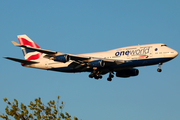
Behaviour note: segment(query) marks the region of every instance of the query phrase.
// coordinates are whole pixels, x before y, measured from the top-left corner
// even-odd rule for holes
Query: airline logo
[[[148,54],[150,49],[150,47],[144,47],[146,48],[135,49],[131,50],[121,51],[115,53],[115,56],[122,56],[127,55],[128,56],[129,55],[134,56],[141,55],[139,57],[147,57],[147,55],[145,54]],[[146,55],[146,56],[145,56],[145,55]]]
[[[39,48],[40,48],[37,44],[32,41],[33,40],[30,41],[24,38],[18,38],[19,41],[21,45],[28,45],[32,47]]]
[[[25,59],[31,61],[32,60],[36,60],[40,58],[43,53],[37,53],[39,54],[32,55],[29,57]]]
[[[31,61],[32,60],[36,60],[40,58],[43,53],[40,53],[26,48],[22,48],[26,61],[27,60]],[[39,46],[28,37],[25,35],[21,35],[23,36],[18,36],[18,39],[21,45],[27,45],[31,47],[40,48]]]

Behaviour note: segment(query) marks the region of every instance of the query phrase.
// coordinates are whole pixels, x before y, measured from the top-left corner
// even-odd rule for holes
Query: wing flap
[[[71,68],[77,69],[83,71],[87,69],[88,69],[86,65],[85,64],[81,64],[76,62],[72,62],[72,63],[67,66],[69,67],[73,67]]]

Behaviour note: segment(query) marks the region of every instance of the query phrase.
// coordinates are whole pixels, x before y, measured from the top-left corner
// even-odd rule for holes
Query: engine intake
[[[98,60],[90,62],[90,66],[93,67],[104,67],[105,66],[105,62],[101,60]]]
[[[54,61],[63,62],[64,62],[64,63],[69,61],[69,55],[65,54],[64,55],[60,55],[55,57]]]
[[[124,70],[116,72],[116,76],[119,77],[126,77],[137,76],[139,74],[139,70],[137,69],[128,69]]]

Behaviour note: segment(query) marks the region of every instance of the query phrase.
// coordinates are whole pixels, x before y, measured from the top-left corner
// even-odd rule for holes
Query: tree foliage
[[[10,120],[8,116],[15,118],[15,120],[59,120],[63,119],[67,120],[71,120],[71,116],[66,112],[65,111],[65,115],[62,111],[64,107],[64,104],[62,100],[60,107],[59,105],[59,101],[60,97],[58,95],[57,102],[53,101],[55,100],[47,102],[47,105],[45,105],[41,102],[41,98],[40,97],[35,99],[33,104],[32,100],[28,106],[27,106],[22,103],[21,102],[20,107],[17,100],[15,98],[13,103],[9,102],[7,98],[4,98],[4,102],[6,102],[8,104],[6,108],[5,107],[6,116],[4,113],[0,115],[0,118],[7,119],[5,120]],[[74,117],[74,120],[78,120],[78,118]]]

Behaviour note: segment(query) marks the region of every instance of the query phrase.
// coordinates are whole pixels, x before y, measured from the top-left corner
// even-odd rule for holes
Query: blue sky
[[[44,103],[57,98],[60,94],[61,100],[65,102],[64,112],[68,112],[70,115],[75,116],[84,120],[108,120],[112,119],[133,120],[180,120],[180,91],[179,56],[173,60],[162,65],[162,73],[157,72],[158,65],[138,68],[140,72],[139,76],[128,78],[113,78],[113,82],[109,82],[105,79],[109,76],[105,75],[102,80],[89,79],[89,73],[83,73],[71,74],[48,71],[22,67],[20,64],[1,58],[5,56],[20,58],[24,58],[20,48],[14,47],[10,41],[17,41],[17,35],[22,34],[26,34],[40,46],[40,48],[75,54],[104,51],[121,47],[141,44],[160,43],[165,43],[170,47],[180,52],[180,0],[148,0],[95,0],[93,1],[75,0],[33,1],[26,1],[20,0],[8,1],[0,0],[0,29],[1,45],[0,49],[1,53],[0,62],[1,60],[0,85],[0,113],[5,113],[4,109],[6,105],[3,100],[6,96],[11,102],[15,98],[20,102],[28,104],[37,97],[41,97]]]

